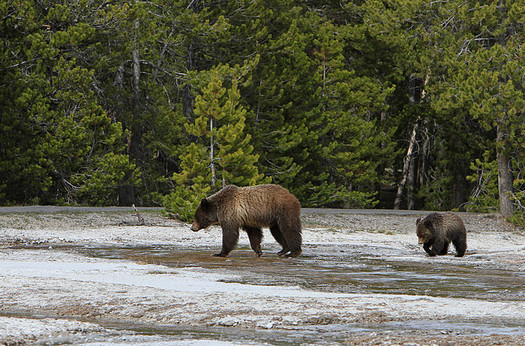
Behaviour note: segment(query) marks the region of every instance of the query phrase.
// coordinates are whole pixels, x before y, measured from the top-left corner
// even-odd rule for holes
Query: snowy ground
[[[130,344],[214,344],[218,345],[257,344],[345,343],[354,344],[444,344],[449,342],[465,344],[525,344],[525,232],[509,225],[494,215],[461,215],[469,232],[467,255],[462,259],[450,255],[429,259],[417,245],[414,214],[399,215],[356,213],[303,213],[304,243],[303,256],[296,259],[278,259],[274,253],[279,250],[266,230],[262,258],[253,258],[246,235],[241,236],[239,247],[228,259],[212,257],[220,248],[221,234],[218,228],[192,233],[187,225],[164,218],[156,211],[142,212],[146,225],[139,225],[135,214],[130,211],[93,212],[68,210],[57,213],[0,213],[0,344],[14,345],[28,343],[66,343],[99,345]],[[430,278],[414,272],[407,288],[394,289],[387,282],[392,279],[408,282],[397,270],[387,271],[398,264],[429,272]],[[456,268],[458,282],[477,280],[471,295],[449,287]],[[380,263],[383,257],[386,261],[387,272],[367,272],[368,263]],[[129,255],[100,255],[99,249],[113,254],[112,249],[125,249]],[[152,250],[174,253],[168,262],[148,250]],[[436,288],[446,287],[447,292],[431,292],[428,280],[436,280]],[[509,283],[490,283],[491,275]],[[351,270],[363,280],[355,283]],[[322,282],[347,280],[325,286]],[[386,285],[384,291],[378,291],[378,285]]]

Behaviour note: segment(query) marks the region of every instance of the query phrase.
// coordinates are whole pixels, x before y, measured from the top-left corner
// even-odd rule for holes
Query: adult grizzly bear
[[[248,234],[251,246],[257,256],[261,256],[262,227],[269,227],[272,235],[282,247],[279,256],[286,255],[290,257],[300,256],[302,240],[300,214],[300,204],[296,197],[284,188],[278,185],[267,184],[248,187],[238,187],[234,185],[228,185],[215,194],[202,200],[196,210],[191,230],[195,232],[214,224],[220,224],[223,232],[223,240],[222,251],[215,256],[225,257],[236,247],[239,237],[239,228],[244,229]]]
[[[465,227],[461,218],[454,214],[448,212],[446,213],[431,213],[422,220],[420,218],[416,221],[419,244],[424,244],[423,248],[430,256],[443,255],[447,254],[450,242],[454,244],[457,252],[456,257],[460,257],[464,256],[467,246],[466,239],[467,235]]]

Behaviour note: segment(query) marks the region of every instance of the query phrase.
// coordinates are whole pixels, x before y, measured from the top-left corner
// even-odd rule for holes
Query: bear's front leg
[[[450,243],[448,242],[444,242],[442,250],[437,254],[440,255],[447,255],[449,246]]]
[[[432,247],[428,252],[429,256],[433,257],[439,254],[443,251],[444,245],[445,245],[443,240],[441,239],[437,239],[433,242]]]
[[[428,242],[426,243],[424,243],[423,248],[429,255],[431,252],[431,251],[430,247],[432,243]]]
[[[239,228],[233,226],[227,225],[222,226],[223,234],[223,243],[221,252],[219,254],[215,254],[215,256],[222,257],[227,257],[232,250],[236,247],[239,237]]]

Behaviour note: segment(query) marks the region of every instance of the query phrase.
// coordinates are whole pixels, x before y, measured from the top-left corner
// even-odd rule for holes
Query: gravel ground
[[[0,344],[10,345],[63,343],[109,345],[118,344],[248,344],[315,343],[337,343],[372,345],[408,344],[415,345],[494,345],[525,345],[525,302],[512,299],[489,299],[435,297],[423,294],[386,294],[329,292],[292,286],[244,284],[236,272],[208,269],[204,264],[224,260],[208,256],[220,248],[221,230],[214,228],[195,233],[189,231],[189,225],[165,218],[156,210],[142,210],[143,223],[133,211],[118,209],[92,212],[88,209],[40,210],[31,212],[0,209]],[[460,214],[469,232],[469,247],[466,258],[460,259],[451,256],[429,259],[417,245],[414,220],[423,212],[394,214],[377,211],[330,211],[306,210],[303,214],[305,256],[318,247],[356,247],[364,244],[387,255],[395,251],[414,263],[432,262],[437,266],[457,263],[487,270],[511,270],[519,274],[525,272],[525,231],[507,223],[496,215]],[[154,261],[87,257],[73,247],[117,247],[131,246],[184,247],[203,250],[207,257],[197,257],[203,265],[172,267],[160,265]],[[170,326],[182,332],[176,335],[172,332],[137,332],[139,326]],[[499,327],[472,334],[472,323],[494,321]],[[230,265],[249,252],[243,251],[223,263]],[[274,246],[271,236],[265,231],[265,248]],[[265,338],[264,333],[269,330],[280,337]],[[240,247],[248,247],[246,237],[241,237]],[[428,328],[421,327],[421,321],[428,321]],[[301,264],[301,258],[291,260]]]

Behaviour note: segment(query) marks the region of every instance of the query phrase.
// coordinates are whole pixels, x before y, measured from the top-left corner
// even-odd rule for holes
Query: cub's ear
[[[206,211],[208,210],[210,205],[209,201],[205,198],[201,200],[200,204],[203,210]]]
[[[418,218],[416,221],[416,225],[419,225],[421,221],[421,218]]]

